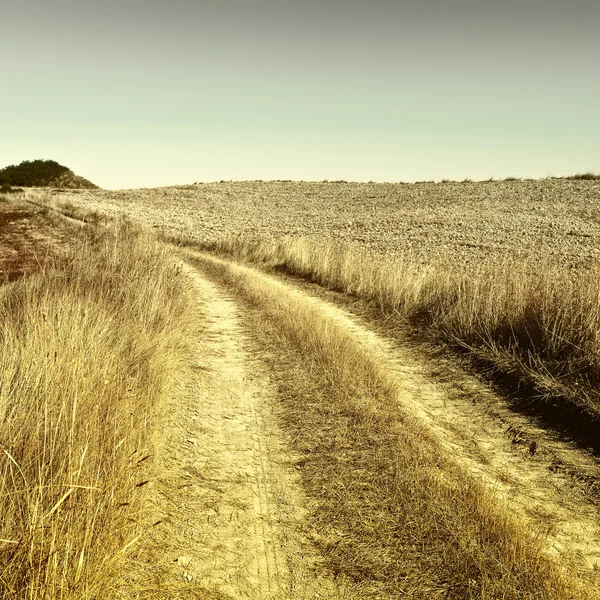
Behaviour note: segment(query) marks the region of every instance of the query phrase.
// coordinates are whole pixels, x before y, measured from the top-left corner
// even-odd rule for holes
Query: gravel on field
[[[541,180],[431,183],[375,183],[259,181],[207,183],[151,189],[63,191],[60,196],[76,205],[117,215],[122,214],[172,233],[183,234],[200,241],[211,241],[225,236],[242,234],[250,237],[273,238],[284,236],[303,236],[319,240],[336,240],[359,244],[381,254],[411,254],[419,260],[451,259],[469,264],[494,255],[524,257],[559,263],[565,266],[589,266],[597,262],[600,251],[600,181],[546,179]]]

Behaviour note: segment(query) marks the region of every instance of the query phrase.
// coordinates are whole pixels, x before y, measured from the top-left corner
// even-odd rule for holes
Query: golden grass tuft
[[[74,232],[69,254],[36,275],[0,289],[0,589],[2,599],[80,599],[113,597],[125,579],[127,555],[143,533],[136,524],[144,480],[143,471],[155,405],[175,389],[187,352],[186,331],[193,318],[192,302],[184,279],[170,251],[156,243],[152,237],[124,221],[111,227],[96,227]]]

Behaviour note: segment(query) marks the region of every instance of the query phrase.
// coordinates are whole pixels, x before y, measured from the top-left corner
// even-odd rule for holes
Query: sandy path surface
[[[178,594],[163,597],[218,598],[247,598],[256,600],[338,598],[351,597],[323,573],[319,557],[303,533],[304,501],[293,465],[297,459],[284,448],[270,406],[277,395],[268,377],[248,352],[236,304],[193,269],[185,268],[202,301],[204,329],[199,338],[194,377],[185,399],[169,407],[159,455],[163,457],[159,470],[165,474],[157,484],[154,507],[157,518],[167,518],[161,533],[163,560],[171,566],[171,578],[177,581]]]
[[[379,356],[399,383],[401,392],[398,400],[402,407],[415,413],[432,431],[451,456],[486,484],[517,513],[529,521],[533,531],[545,537],[549,552],[591,567],[600,567],[600,524],[597,501],[585,486],[590,479],[600,481],[600,469],[593,457],[538,427],[526,417],[516,414],[508,408],[508,404],[477,379],[456,371],[451,381],[441,381],[432,376],[434,369],[413,347],[393,343],[372,331],[360,318],[324,299],[307,293],[275,277],[262,274],[271,285],[280,286],[282,294],[293,294],[314,305],[349,330],[373,353]],[[518,443],[520,437],[535,441],[535,446]],[[202,255],[216,262],[227,262],[207,255]]]
[[[416,350],[407,345],[395,344],[370,330],[361,320],[341,308],[322,300],[311,297],[309,301],[317,303],[333,319],[344,324],[374,353],[381,357],[400,383],[402,406],[411,410],[432,430],[449,454],[509,503],[512,509],[526,517],[547,539],[549,550],[557,554],[573,553],[590,567],[600,567],[600,516],[597,503],[584,484],[591,479],[600,482],[600,468],[592,456],[560,440],[556,436],[534,424],[531,420],[510,410],[508,403],[475,378],[454,370],[451,381],[439,381],[430,375],[434,370]]]

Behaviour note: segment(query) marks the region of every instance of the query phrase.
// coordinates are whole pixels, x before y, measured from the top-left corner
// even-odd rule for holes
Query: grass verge
[[[126,585],[128,556],[142,532],[136,522],[145,486],[144,474],[155,405],[175,389],[187,354],[186,331],[194,318],[189,290],[171,252],[140,230],[125,222],[108,227],[88,227],[73,232],[73,242],[67,255],[35,275],[0,288],[0,517],[0,597],[10,599],[81,599],[114,597],[122,584]]]
[[[344,328],[335,323],[300,294],[254,270],[206,255],[191,254],[192,261],[240,296],[253,314],[255,331],[268,355],[280,387],[281,417],[295,449],[304,456],[298,463],[304,488],[310,500],[312,535],[329,562],[330,569],[363,585],[364,597],[483,599],[580,599],[597,597],[595,587],[558,566],[543,553],[541,538],[528,531],[489,490],[453,463],[419,422],[400,411],[396,385],[376,358],[367,353]]]

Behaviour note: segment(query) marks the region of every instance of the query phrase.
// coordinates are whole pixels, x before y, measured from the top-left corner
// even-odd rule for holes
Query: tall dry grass
[[[98,227],[108,225],[115,222],[114,218],[100,211],[91,210],[79,207],[69,201],[64,200],[56,196],[49,192],[41,190],[25,190],[20,196],[20,198],[32,204],[41,208],[48,214],[56,214],[66,218],[72,222],[79,222],[81,225],[86,224]]]
[[[532,386],[540,397],[558,399],[600,420],[600,286],[600,268],[572,273],[548,263],[540,268],[511,258],[501,262],[482,262],[479,266],[464,268],[450,264],[424,266],[408,259],[386,259],[373,255],[359,247],[332,243],[324,244],[305,239],[289,239],[278,241],[260,241],[231,237],[207,248],[243,260],[288,272],[332,289],[365,299],[376,304],[384,314],[408,321],[420,329],[466,349],[473,355],[499,370]]]
[[[145,481],[144,472],[155,405],[176,388],[186,354],[186,332],[194,318],[189,291],[171,253],[145,233],[125,222],[109,227],[92,227],[74,231],[70,253],[34,276],[0,288],[0,597],[10,599],[75,599],[112,598],[126,578],[128,554],[143,533],[136,523]]]
[[[192,261],[241,297],[253,316],[253,326],[278,379],[281,417],[295,450],[302,456],[297,464],[309,501],[313,539],[320,546],[332,572],[354,581],[363,590],[363,597],[429,599],[573,600],[597,598],[594,584],[548,559],[543,549],[543,537],[510,513],[510,508],[449,457],[420,422],[402,411],[397,400],[401,392],[380,360],[368,352],[347,330],[303,294],[255,270],[203,254],[189,254]]]

